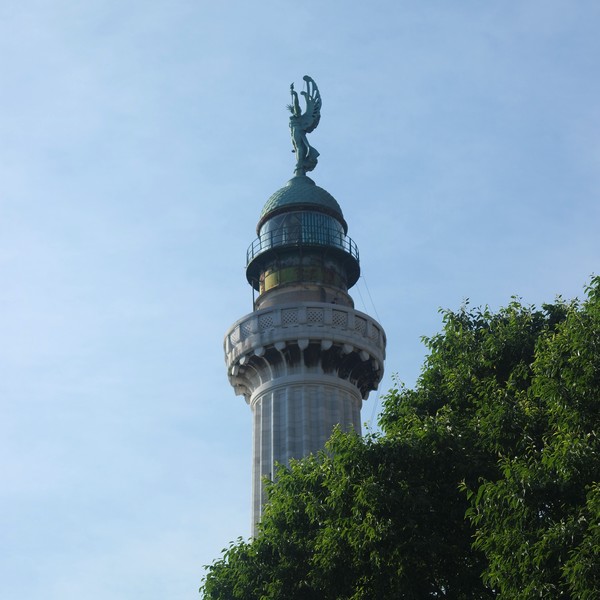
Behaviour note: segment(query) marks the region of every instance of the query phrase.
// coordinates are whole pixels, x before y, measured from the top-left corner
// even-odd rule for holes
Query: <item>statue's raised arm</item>
[[[320,112],[322,103],[320,94],[317,85],[311,77],[305,75],[303,79],[306,84],[306,90],[299,93],[304,97],[306,104],[306,109],[303,114],[301,111],[298,94],[294,89],[294,83],[289,87],[292,98],[291,104],[287,107],[291,114],[289,123],[293,147],[296,157],[295,176],[304,175],[315,168],[319,154],[317,150],[308,143],[306,134],[312,132],[317,126],[320,120]]]

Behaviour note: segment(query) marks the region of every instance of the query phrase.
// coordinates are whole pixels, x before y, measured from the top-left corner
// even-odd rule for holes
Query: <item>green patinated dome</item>
[[[347,232],[347,225],[344,219],[342,211],[338,203],[332,195],[322,188],[316,185],[314,181],[305,175],[299,175],[289,180],[286,185],[277,191],[271,196],[263,207],[257,227],[257,233],[266,220],[276,215],[289,210],[314,210],[325,213],[337,219],[343,226],[345,232]]]

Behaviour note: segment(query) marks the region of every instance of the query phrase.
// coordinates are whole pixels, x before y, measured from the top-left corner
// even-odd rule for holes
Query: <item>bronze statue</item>
[[[304,175],[315,168],[319,152],[309,144],[306,134],[312,132],[320,122],[320,111],[322,103],[320,94],[316,84],[312,78],[304,75],[303,79],[306,83],[306,90],[299,93],[304,97],[306,104],[305,113],[301,113],[298,94],[294,89],[293,82],[290,87],[292,103],[286,107],[291,113],[289,126],[296,159],[295,176]]]

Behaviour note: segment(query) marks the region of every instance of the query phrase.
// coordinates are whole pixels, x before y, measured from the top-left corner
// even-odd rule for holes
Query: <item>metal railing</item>
[[[331,247],[339,249],[349,254],[359,262],[359,252],[356,243],[349,237],[339,230],[331,228],[304,225],[296,227],[286,227],[265,233],[254,240],[247,250],[247,265],[260,254],[270,249],[278,247],[311,246]]]

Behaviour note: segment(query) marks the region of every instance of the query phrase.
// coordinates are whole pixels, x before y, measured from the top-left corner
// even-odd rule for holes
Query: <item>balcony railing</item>
[[[334,247],[349,254],[359,262],[359,251],[355,242],[341,231],[335,229],[315,226],[309,227],[305,226],[301,227],[286,227],[265,233],[254,240],[247,250],[247,265],[260,254],[270,249],[280,247],[307,246]]]

